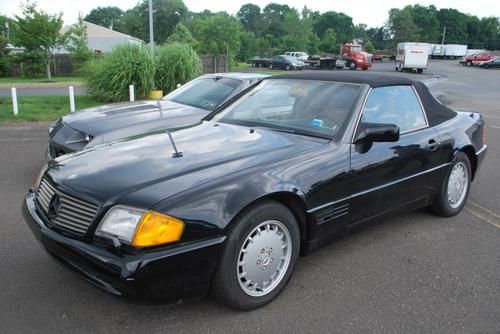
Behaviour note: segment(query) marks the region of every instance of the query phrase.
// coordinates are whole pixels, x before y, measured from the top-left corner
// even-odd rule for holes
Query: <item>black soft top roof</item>
[[[405,77],[362,72],[316,72],[314,73],[306,73],[290,74],[268,77],[263,80],[276,79],[311,80],[330,81],[358,84],[366,84],[374,88],[379,87],[401,85],[413,85],[417,91],[428,118],[429,126],[434,126],[450,119],[456,116],[456,112],[440,103],[430,92],[427,86],[423,83],[419,81],[414,81]]]
[[[263,80],[272,79],[292,79],[311,80],[332,81],[359,84],[366,84],[372,87],[377,87],[399,85],[411,85],[415,83],[407,78],[399,76],[383,75],[374,73],[360,72],[330,71],[330,72],[299,73],[280,75],[269,77]]]

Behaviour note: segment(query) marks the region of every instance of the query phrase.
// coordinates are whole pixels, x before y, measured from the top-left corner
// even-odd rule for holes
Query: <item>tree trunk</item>
[[[50,82],[51,80],[51,74],[50,65],[50,61],[46,63],[47,77]]]

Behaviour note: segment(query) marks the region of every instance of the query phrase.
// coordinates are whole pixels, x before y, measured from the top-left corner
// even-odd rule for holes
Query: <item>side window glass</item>
[[[395,124],[399,126],[401,133],[407,132],[426,126],[425,118],[419,102],[411,86],[390,86],[388,87],[382,87],[373,89],[368,98],[361,119],[361,123],[374,123]]]

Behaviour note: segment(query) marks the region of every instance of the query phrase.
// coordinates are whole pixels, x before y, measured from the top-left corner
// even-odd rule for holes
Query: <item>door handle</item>
[[[435,151],[439,148],[440,144],[433,139],[431,139],[428,141],[428,145],[425,147],[430,151]]]

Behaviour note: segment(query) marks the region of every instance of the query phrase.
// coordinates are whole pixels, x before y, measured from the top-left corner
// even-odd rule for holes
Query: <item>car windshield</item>
[[[360,91],[360,85],[322,81],[306,80],[270,79],[264,81],[246,94],[233,104],[213,117],[215,121],[235,124],[252,127],[263,127],[275,130],[331,139],[341,132],[349,118]]]
[[[203,109],[212,111],[217,107],[243,83],[240,80],[219,76],[217,77],[206,77],[194,80],[175,90],[163,98],[166,100]]]

